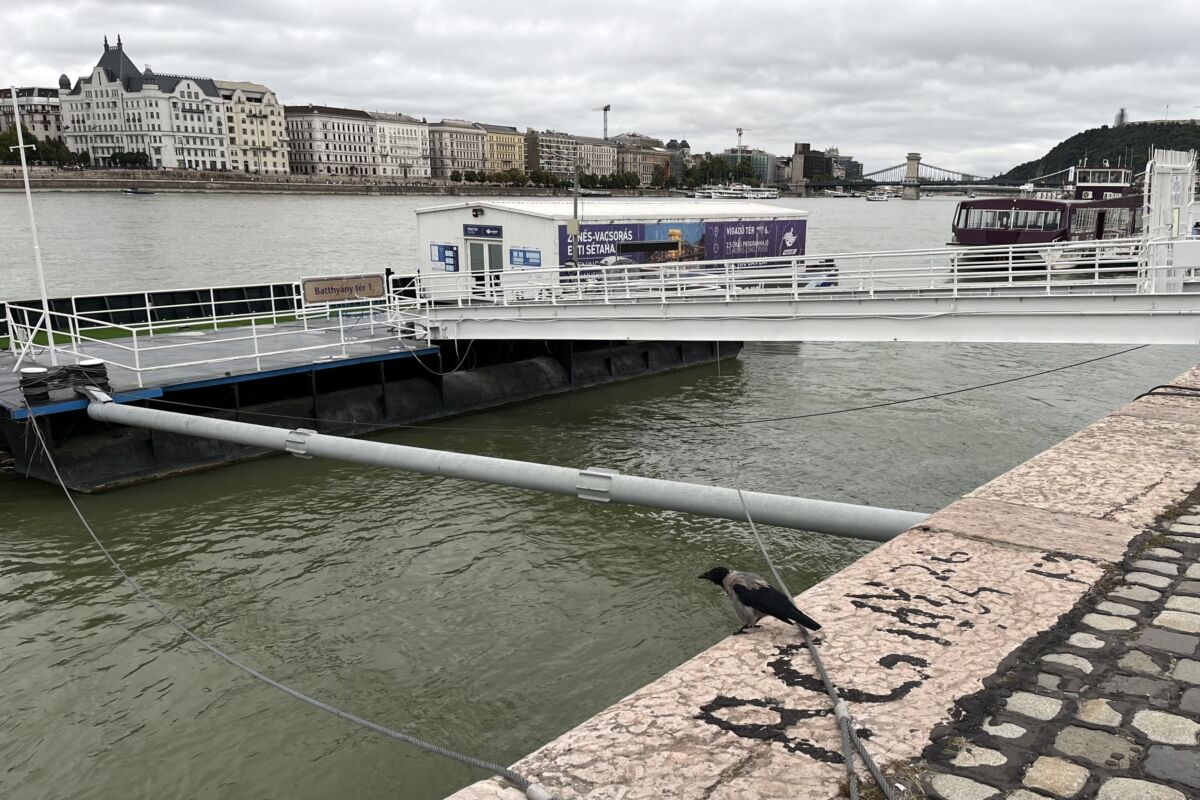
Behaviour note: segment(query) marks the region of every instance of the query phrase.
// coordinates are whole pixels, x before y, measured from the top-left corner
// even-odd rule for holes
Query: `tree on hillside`
[[[1106,159],[1111,167],[1131,167],[1136,173],[1145,167],[1151,147],[1180,150],[1200,149],[1200,125],[1184,123],[1132,123],[1113,128],[1105,126],[1081,132],[1061,142],[1042,157],[1017,166],[1005,173],[1004,178],[1025,181],[1076,166],[1102,167]]]

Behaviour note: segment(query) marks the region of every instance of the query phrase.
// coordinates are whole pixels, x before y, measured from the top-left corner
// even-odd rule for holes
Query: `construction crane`
[[[592,108],[593,111],[603,111],[603,137],[606,141],[608,138],[607,130],[608,120],[608,114],[611,109],[611,104],[606,104],[601,107]]]
[[[736,128],[737,138],[735,168],[740,165],[742,150],[742,141],[743,133],[747,130],[740,127]]]

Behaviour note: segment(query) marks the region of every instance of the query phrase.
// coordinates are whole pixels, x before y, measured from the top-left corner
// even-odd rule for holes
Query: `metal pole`
[[[47,336],[47,343],[51,365],[56,367],[58,363],[53,336],[48,298],[32,201],[28,170],[21,118],[17,100],[17,88],[11,85],[10,90],[17,132],[18,144],[16,148],[19,152],[33,244],[35,261]]]
[[[645,506],[732,520],[744,520],[749,506],[755,520],[763,524],[884,542],[922,521],[927,515],[914,512],[747,491],[742,491],[745,507],[737,489],[627,475],[600,468],[579,469],[406,446],[382,442],[325,435],[303,429],[292,430],[119,404],[98,389],[88,388],[88,415],[96,420],[292,453],[301,457],[319,456],[434,475],[574,496],[587,500]]]

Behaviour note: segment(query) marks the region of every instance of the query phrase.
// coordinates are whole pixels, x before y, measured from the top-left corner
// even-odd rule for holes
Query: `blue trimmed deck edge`
[[[257,372],[222,376],[215,378],[122,391],[112,394],[114,402],[122,403],[162,397],[165,393],[259,380],[280,376],[403,358],[439,354],[439,347],[427,347],[418,349],[384,353],[318,362],[310,362],[306,364]],[[85,409],[89,402],[83,398],[69,400],[56,401],[28,408],[7,408],[9,418],[18,420]]]

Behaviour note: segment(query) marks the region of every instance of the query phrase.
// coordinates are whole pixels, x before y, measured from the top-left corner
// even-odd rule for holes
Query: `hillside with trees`
[[[1132,166],[1136,172],[1144,168],[1151,147],[1180,150],[1200,149],[1200,125],[1184,123],[1129,123],[1118,127],[1103,126],[1079,133],[1058,144],[1040,159],[1024,163],[1012,169],[1002,177],[1023,181],[1082,164],[1086,158],[1087,166],[1100,167],[1106,158],[1112,166]]]

